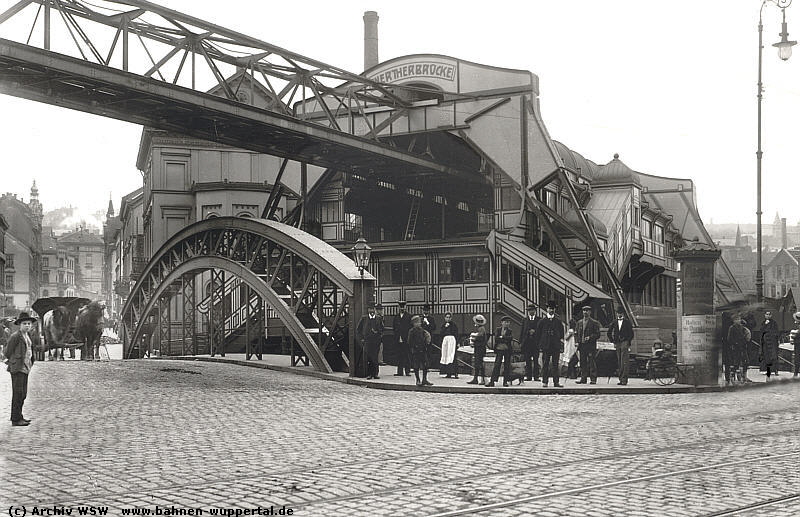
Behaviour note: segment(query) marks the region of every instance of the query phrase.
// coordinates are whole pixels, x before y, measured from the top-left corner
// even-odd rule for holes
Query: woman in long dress
[[[443,366],[442,370],[446,372],[446,378],[458,378],[458,367],[456,358],[456,354],[458,333],[458,329],[454,322],[451,321],[452,315],[449,311],[444,316],[445,321],[441,328],[442,334],[441,359],[440,362]]]

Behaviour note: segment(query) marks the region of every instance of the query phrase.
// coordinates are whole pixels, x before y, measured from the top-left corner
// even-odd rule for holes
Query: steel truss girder
[[[174,132],[323,167],[344,170],[381,170],[393,174],[435,174],[474,181],[474,174],[458,170],[372,140],[333,129],[289,115],[265,110],[206,93],[178,87],[157,80],[6,40],[0,38],[0,92],[28,99]]]
[[[340,324],[346,317],[350,297],[354,291],[354,283],[362,278],[352,261],[326,243],[294,228],[272,221],[226,217],[202,221],[181,230],[160,249],[147,265],[122,310],[125,333],[131,340],[125,344],[128,357],[142,333],[142,322],[148,317],[161,298],[167,298],[181,289],[184,316],[183,328],[192,327],[191,339],[194,340],[194,298],[193,275],[202,270],[211,270],[212,284],[209,314],[211,326],[209,333],[213,353],[224,353],[225,323],[227,316],[225,272],[242,280],[255,295],[256,305],[252,308],[253,298],[248,291],[244,299],[247,322],[251,322],[251,312],[263,312],[263,299],[273,308],[317,369],[331,371],[322,353],[331,339],[339,340],[346,331]],[[159,306],[160,321],[169,320],[169,313]],[[167,328],[160,339],[169,342],[171,329]],[[196,340],[191,345],[196,352]],[[368,273],[365,279],[373,280]],[[189,337],[184,331],[184,341]]]

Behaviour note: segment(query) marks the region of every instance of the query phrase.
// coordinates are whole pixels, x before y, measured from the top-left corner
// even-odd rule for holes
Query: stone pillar
[[[689,382],[698,385],[717,385],[719,381],[719,367],[720,346],[715,341],[716,318],[714,312],[715,276],[715,264],[721,254],[720,250],[710,245],[695,241],[676,251],[675,258],[680,264],[680,293],[677,316],[678,344],[678,361],[694,367],[689,371]]]
[[[349,364],[349,377],[366,377],[366,351],[358,341],[357,330],[358,324],[363,315],[367,314],[367,304],[373,301],[374,281],[370,275],[368,279],[358,280],[354,281],[354,290],[353,295],[350,301],[349,314],[349,332],[348,340],[349,350],[348,354]]]

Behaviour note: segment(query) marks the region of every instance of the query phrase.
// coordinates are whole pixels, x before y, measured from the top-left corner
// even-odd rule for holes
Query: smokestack
[[[781,218],[781,249],[788,249],[787,226],[787,222],[786,218]]]
[[[379,18],[377,12],[373,11],[366,11],[363,16],[364,24],[364,70],[371,68],[379,63],[378,54],[378,22]]]

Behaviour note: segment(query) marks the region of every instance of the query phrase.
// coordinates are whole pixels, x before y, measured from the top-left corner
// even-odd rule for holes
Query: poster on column
[[[691,364],[704,364],[714,351],[715,315],[691,315],[681,317],[681,329],[682,361]]]

